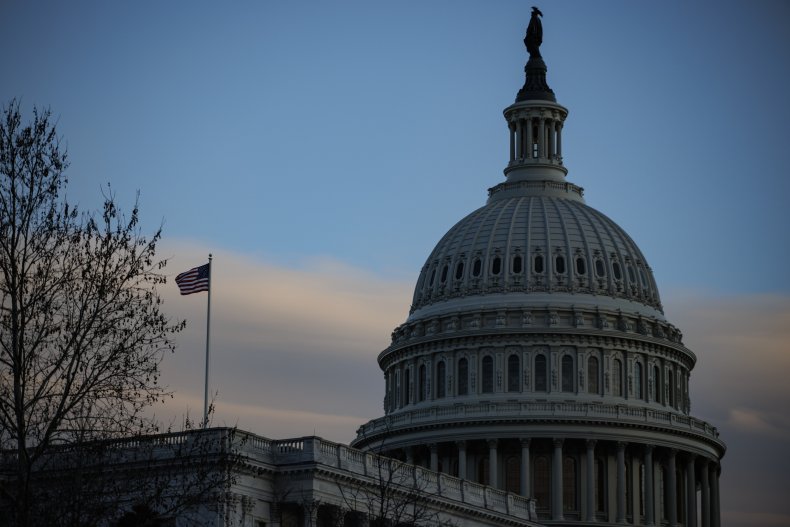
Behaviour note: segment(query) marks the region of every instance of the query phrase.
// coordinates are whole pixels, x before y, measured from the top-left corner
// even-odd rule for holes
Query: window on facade
[[[465,358],[461,358],[458,363],[458,395],[468,395],[468,360]]]
[[[493,357],[489,356],[485,356],[482,361],[482,368],[481,383],[482,393],[493,393],[494,389],[494,376]]]
[[[426,369],[425,365],[420,365],[419,369],[418,396],[418,401],[424,401],[426,397]]]
[[[548,509],[550,506],[549,496],[550,498],[550,470],[548,458],[545,456],[539,456],[535,459],[534,474],[534,496],[537,502],[537,507],[543,509]]]
[[[535,361],[535,390],[545,392],[547,391],[547,364],[545,355],[540,354],[536,356]]]
[[[603,277],[605,274],[605,269],[603,261],[600,259],[596,259],[595,264],[596,275],[599,277]]]
[[[589,393],[598,394],[600,393],[599,382],[599,363],[597,357],[589,356],[587,363],[587,384]]]
[[[480,276],[482,268],[482,262],[480,258],[476,258],[473,264],[473,268],[472,275],[476,277]]]
[[[441,275],[440,279],[441,283],[445,283],[447,278],[448,270],[448,265],[445,264],[442,269]]]
[[[433,268],[431,272],[431,274],[429,282],[429,286],[433,286],[435,280],[436,268]]]
[[[575,383],[574,380],[574,375],[573,358],[569,355],[564,355],[561,362],[562,386],[562,392],[573,392]]]
[[[410,368],[405,368],[404,371],[404,380],[403,389],[404,397],[403,395],[404,404],[411,404],[410,381]]]
[[[623,396],[623,387],[622,383],[623,379],[622,365],[622,361],[619,359],[613,359],[612,373],[613,395],[618,396]]]
[[[436,367],[436,398],[445,398],[446,373],[446,367],[444,361],[439,361]]]
[[[634,365],[634,394],[637,399],[643,399],[644,397],[643,393],[642,372],[642,366],[640,362],[636,362]]]
[[[519,392],[521,384],[520,375],[520,360],[518,355],[513,354],[508,357],[508,366],[507,370],[508,380],[508,392]]]
[[[534,267],[534,272],[539,274],[543,273],[544,267],[543,255],[536,255],[534,258],[534,262],[533,269]]]
[[[559,255],[555,257],[555,268],[556,272],[560,274],[564,274],[565,272],[565,260],[563,256]]]
[[[577,476],[576,461],[573,457],[565,456],[563,460],[563,509],[565,512],[578,510],[577,493]]]
[[[612,267],[613,275],[616,280],[621,280],[622,278],[622,274],[620,266],[620,264],[616,261],[612,263]]]
[[[627,268],[628,276],[631,283],[636,283],[636,278],[634,270],[632,266],[628,264]]]
[[[456,280],[460,280],[463,276],[464,264],[462,261],[459,261],[456,266],[455,277]]]
[[[515,456],[509,456],[505,462],[505,489],[507,492],[518,493],[520,492],[520,458]]]
[[[647,287],[648,283],[647,282],[646,276],[644,270],[640,266],[639,271],[641,282],[643,287]]]
[[[606,483],[607,477],[605,465],[603,459],[599,457],[600,458],[596,458],[595,467],[595,473],[596,487],[595,492],[596,512],[604,513],[606,510],[607,492],[607,487]]]
[[[501,258],[498,256],[493,259],[492,264],[492,274],[495,275],[499,275],[501,271]]]
[[[489,467],[489,457],[485,456],[479,459],[478,466],[478,482],[484,485],[489,485],[490,468]]]
[[[512,270],[514,274],[520,274],[522,271],[522,260],[521,256],[514,256],[513,261]]]
[[[576,263],[576,273],[580,275],[584,275],[586,272],[585,260],[581,257],[577,257],[575,261]]]

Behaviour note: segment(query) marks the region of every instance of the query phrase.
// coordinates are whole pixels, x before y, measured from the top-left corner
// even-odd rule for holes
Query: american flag
[[[210,264],[205,264],[201,266],[193,268],[176,276],[175,281],[179,287],[181,295],[186,295],[209,290],[210,274]]]

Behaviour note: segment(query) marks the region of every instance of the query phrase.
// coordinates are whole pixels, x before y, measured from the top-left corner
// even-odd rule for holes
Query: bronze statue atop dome
[[[526,35],[524,39],[524,43],[528,51],[531,58],[541,58],[539,48],[542,43],[542,24],[539,17],[542,17],[542,12],[537,7],[533,6],[530,20],[527,29]]]

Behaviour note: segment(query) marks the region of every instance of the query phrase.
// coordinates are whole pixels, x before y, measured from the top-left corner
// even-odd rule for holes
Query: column
[[[562,158],[562,147],[561,136],[563,125],[562,121],[557,121],[557,144],[556,148],[557,152],[556,152],[558,163]]]
[[[458,441],[456,443],[458,450],[458,477],[461,479],[467,479],[467,462],[466,441]]]
[[[616,467],[616,472],[617,476],[616,483],[616,523],[625,523],[625,501],[626,497],[625,480],[625,451],[626,443],[622,442],[617,442]]]
[[[538,158],[546,158],[546,129],[545,118],[539,118],[539,125],[538,152]]]
[[[507,126],[510,131],[510,160],[515,162],[516,156],[516,125],[511,122]]]
[[[524,157],[524,145],[525,139],[524,126],[525,122],[521,119],[516,120],[516,134],[515,138],[516,146],[515,157],[520,159]]]
[[[439,467],[438,466],[438,445],[434,443],[429,445],[430,455],[430,471],[438,472]]]
[[[552,512],[552,520],[563,520],[563,487],[562,474],[563,452],[563,439],[553,439],[554,450],[552,464],[552,490],[551,494]]]
[[[670,527],[677,527],[677,494],[676,471],[676,449],[670,449],[669,452],[667,467],[667,478],[668,518]]]
[[[521,442],[520,489],[520,494],[527,498],[531,497],[530,474],[530,439],[522,439]]]
[[[489,452],[489,485],[493,487],[498,488],[497,468],[497,445],[498,441],[494,439],[488,440]]]
[[[709,490],[710,471],[707,458],[703,458],[701,464],[700,476],[701,490],[701,527],[711,527],[710,515],[711,505],[710,494]]]
[[[686,499],[687,503],[686,510],[686,527],[697,527],[696,492],[695,459],[696,456],[688,453],[686,461],[686,481],[687,495]]]
[[[596,440],[586,440],[586,506],[584,520],[590,522],[594,521],[595,503],[595,462],[594,451],[596,443]]]
[[[555,133],[554,135],[555,127],[555,122],[552,118],[547,121],[547,132],[548,136],[547,147],[547,159],[553,159],[555,155]]]
[[[303,523],[303,527],[314,527],[318,525],[318,507],[316,506],[312,507],[308,505],[304,507]]]
[[[652,453],[653,449],[652,445],[646,445],[645,448],[644,458],[645,472],[645,498],[645,523],[647,526],[651,526],[655,525],[654,488],[653,461]]]
[[[533,158],[533,145],[534,141],[533,134],[532,118],[528,118],[524,121],[527,128],[526,141],[526,152],[523,153],[523,157],[531,159]]]

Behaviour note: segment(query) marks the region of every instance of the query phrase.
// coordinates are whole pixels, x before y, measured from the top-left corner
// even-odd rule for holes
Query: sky
[[[522,85],[526,53],[522,42],[531,4],[513,1],[447,1],[69,2],[0,0],[0,104],[17,97],[28,116],[34,107],[50,107],[70,156],[68,199],[88,210],[97,208],[106,185],[128,211],[138,191],[144,231],[165,228],[160,250],[170,278],[213,255],[211,391],[216,394],[214,424],[236,425],[272,438],[314,434],[346,443],[360,424],[382,414],[383,378],[374,357],[388,345],[391,330],[406,319],[414,281],[433,246],[454,223],[486,202],[486,189],[502,181],[509,139],[502,112]],[[587,203],[611,217],[636,240],[655,273],[668,319],[680,328],[699,359],[691,380],[692,414],[717,425],[728,447],[721,480],[723,525],[790,526],[790,416],[790,272],[788,140],[790,136],[790,3],[764,0],[763,1],[552,2],[542,6],[548,82],[569,113],[563,132],[563,152],[569,180],[584,187]],[[179,350],[162,362],[163,378],[175,398],[156,412],[164,422],[199,416],[202,410],[206,295],[180,297],[171,279],[161,291],[168,313],[189,323],[178,337]]]

